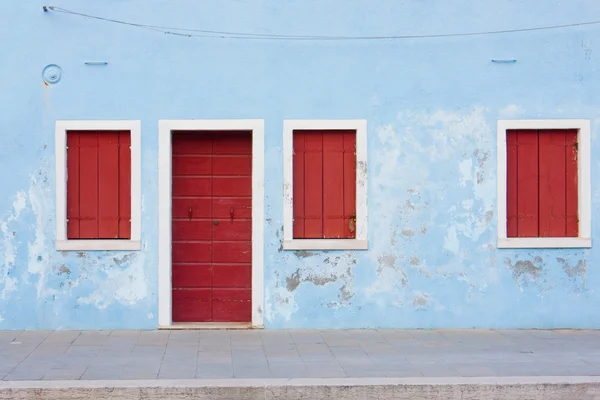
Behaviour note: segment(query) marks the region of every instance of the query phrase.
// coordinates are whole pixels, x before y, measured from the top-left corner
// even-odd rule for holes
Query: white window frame
[[[283,125],[284,191],[283,220],[283,234],[284,238],[283,245],[283,250],[368,250],[367,223],[367,120],[285,120]],[[356,160],[357,164],[356,173],[356,237],[352,239],[293,239],[293,133],[296,130],[356,130]]]
[[[91,120],[81,121],[56,121],[55,128],[56,187],[56,250],[78,250],[82,251],[93,250],[141,250],[141,122],[137,120],[110,121],[106,120],[95,121]],[[131,143],[131,236],[130,240],[94,239],[68,240],[67,235],[67,131],[130,131]]]
[[[545,120],[499,120],[497,124],[497,171],[498,175],[497,182],[497,216],[498,248],[588,248],[592,246],[591,237],[591,180],[590,173],[591,169],[590,148],[590,120],[582,119],[547,119]],[[507,130],[550,130],[553,129],[576,129],[578,133],[578,193],[579,237],[557,237],[511,238],[507,237],[507,153],[506,134]]]

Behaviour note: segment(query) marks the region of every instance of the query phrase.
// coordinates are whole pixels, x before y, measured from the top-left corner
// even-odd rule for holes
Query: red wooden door
[[[251,322],[251,317],[252,227],[251,212],[252,190],[252,138],[250,132],[177,132],[173,134],[172,150],[172,317],[174,322]]]

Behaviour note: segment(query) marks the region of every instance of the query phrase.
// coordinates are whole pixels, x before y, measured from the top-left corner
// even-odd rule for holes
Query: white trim
[[[56,121],[55,128],[56,186],[56,250],[140,250],[141,246],[141,122],[137,120],[124,120],[100,121],[86,120],[80,121],[73,120],[69,121]],[[67,180],[67,158],[66,135],[68,130],[89,131],[130,131],[131,145],[131,238],[127,240],[67,240],[67,220],[66,216],[67,206],[66,184]]]
[[[158,179],[159,197],[158,201],[159,223],[158,254],[158,325],[162,328],[172,326],[171,271],[172,267],[171,252],[171,159],[172,131],[180,130],[191,131],[232,131],[245,130],[252,131],[252,319],[251,323],[254,328],[263,327],[264,278],[264,121],[258,120],[159,120]]]
[[[586,248],[591,247],[591,238],[573,237],[558,238],[552,237],[543,237],[539,238],[508,238],[498,239],[498,248]]]
[[[364,250],[368,249],[367,223],[367,120],[285,120],[283,130],[283,150],[284,164],[283,169],[284,177],[283,234],[284,238],[283,249],[288,250]],[[356,130],[356,159],[357,163],[356,192],[356,239],[293,239],[293,134],[294,130]]]
[[[284,240],[283,244],[283,248],[287,250],[368,250],[368,240],[348,239],[293,239],[291,240]]]
[[[125,240],[62,240],[60,241],[56,240],[56,250],[64,251],[69,250],[87,251],[94,250],[141,250],[141,241]]]
[[[591,247],[591,160],[590,156],[591,138],[590,140],[591,130],[590,120],[580,119],[552,119],[548,120],[498,120],[497,127],[497,184],[497,214],[498,218],[497,222],[498,248],[582,248]],[[578,201],[579,223],[579,237],[575,238],[507,238],[507,206],[506,202],[507,188],[507,156],[506,133],[508,129],[534,130],[553,129],[578,129]]]

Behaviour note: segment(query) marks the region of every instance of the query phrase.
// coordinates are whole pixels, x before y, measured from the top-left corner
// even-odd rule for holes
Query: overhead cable
[[[151,30],[171,35],[190,37],[196,37],[226,39],[261,40],[297,40],[301,41],[314,40],[324,41],[373,40],[393,40],[438,38],[492,35],[536,31],[559,29],[600,24],[600,20],[575,23],[525,28],[471,32],[413,35],[360,36],[302,35],[269,34],[263,33],[249,33],[173,27],[143,24],[119,20],[77,12],[54,6],[44,6],[44,10],[49,9],[53,11],[96,20]]]

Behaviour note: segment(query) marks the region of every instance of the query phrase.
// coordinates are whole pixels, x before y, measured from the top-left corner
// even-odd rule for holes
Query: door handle
[[[230,218],[233,219],[234,217],[234,208],[230,208]]]
[[[192,207],[189,207],[188,212],[188,218],[191,222],[192,218],[193,212],[192,210]]]

